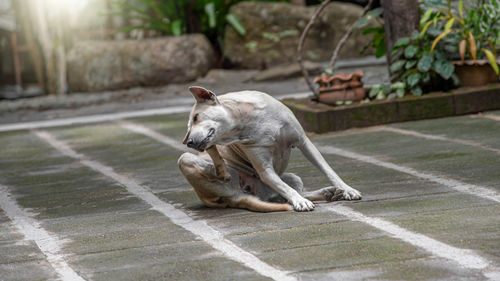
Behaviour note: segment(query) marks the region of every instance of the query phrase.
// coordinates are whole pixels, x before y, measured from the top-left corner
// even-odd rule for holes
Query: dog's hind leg
[[[302,195],[306,198],[312,201],[329,201],[327,202],[342,200],[344,191],[341,189],[331,186],[330,187],[326,187],[319,190],[305,192],[304,191]]]
[[[303,194],[304,185],[300,177],[292,173],[283,173],[280,177],[283,181],[295,190],[300,194]],[[264,201],[282,203],[286,203],[286,199],[282,197],[282,196],[270,188],[271,187],[266,186],[266,191],[267,189],[270,193],[267,200]]]
[[[321,172],[327,176],[332,185],[331,189],[338,189],[342,191],[342,199],[347,200],[357,200],[361,199],[361,193],[355,189],[346,184],[333,170],[328,164],[321,154],[311,141],[304,135],[302,143],[298,147],[302,152],[306,158],[318,168]],[[334,195],[337,193],[335,190]]]
[[[293,209],[289,204],[282,204],[265,202],[254,196],[245,194],[240,189],[239,176],[239,172],[229,167],[228,172],[231,176],[231,181],[225,182],[219,180],[216,174],[214,164],[209,159],[205,159],[191,153],[185,153],[178,159],[178,164],[182,173],[193,188],[200,199],[206,206],[211,207],[223,208],[228,207],[242,208],[254,211],[264,212],[285,211]]]
[[[254,195],[266,202],[283,203],[287,202],[285,198],[261,181],[259,178],[245,174],[246,173],[240,173],[240,187],[243,192],[247,194]],[[280,176],[281,180],[300,193],[304,192],[303,191],[303,184],[301,178],[296,175],[292,173],[285,173]]]
[[[185,152],[187,153],[182,154],[178,161],[179,168],[186,179],[191,185],[202,202],[209,207],[226,207],[229,205],[224,198],[230,198],[238,195],[238,191],[231,187],[232,182],[223,182],[218,179],[215,172],[215,168],[212,161],[191,153]]]
[[[303,183],[300,177],[292,173],[284,173],[281,177],[283,181],[296,190],[307,199],[314,201],[334,201],[341,200],[343,196],[343,191],[340,189],[331,186],[323,188],[319,190],[311,191],[304,192]],[[273,196],[269,201],[274,202],[280,202],[282,201],[274,200]],[[286,202],[284,198],[275,193],[284,202]]]

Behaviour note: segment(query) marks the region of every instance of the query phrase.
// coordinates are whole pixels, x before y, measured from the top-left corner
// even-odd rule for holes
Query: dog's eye
[[[195,123],[199,120],[198,119],[199,114],[195,114],[193,118],[193,122]]]

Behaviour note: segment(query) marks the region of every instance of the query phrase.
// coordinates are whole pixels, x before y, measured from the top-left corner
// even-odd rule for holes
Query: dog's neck
[[[254,110],[253,106],[249,104],[241,103],[237,103],[231,100],[227,100],[221,99],[220,103],[232,118],[232,126],[229,127],[224,135],[224,139],[228,140],[226,144],[230,143],[239,142],[244,142],[250,139],[252,137],[247,135],[248,134],[249,124],[253,123],[248,120],[254,118],[250,113]]]

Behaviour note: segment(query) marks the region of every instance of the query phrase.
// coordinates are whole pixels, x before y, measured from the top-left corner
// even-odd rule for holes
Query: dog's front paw
[[[362,197],[361,193],[357,190],[349,186],[345,186],[343,192],[343,200],[360,200]]]
[[[302,197],[300,197],[292,201],[291,203],[295,211],[303,212],[304,211],[312,211],[314,208],[314,204],[309,200]]]

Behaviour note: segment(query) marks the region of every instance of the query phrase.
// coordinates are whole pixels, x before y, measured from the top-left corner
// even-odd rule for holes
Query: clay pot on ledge
[[[492,68],[487,60],[467,60],[463,62],[459,61],[453,62],[455,69],[455,73],[460,80],[462,86],[469,87],[482,86],[487,84],[498,83],[499,77]]]
[[[335,105],[339,101],[350,101],[354,102],[363,100],[366,96],[366,92],[361,81],[364,74],[363,72],[357,72],[350,74],[344,73],[340,73],[333,76],[323,75],[314,79],[314,82],[319,85],[319,102],[326,104]]]

